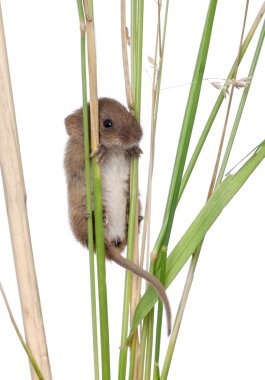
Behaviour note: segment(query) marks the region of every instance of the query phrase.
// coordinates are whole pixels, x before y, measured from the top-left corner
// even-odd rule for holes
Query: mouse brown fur
[[[132,157],[138,157],[142,153],[139,147],[139,142],[142,136],[142,128],[134,116],[122,105],[114,99],[106,98],[101,98],[98,103],[99,109],[99,138],[100,144],[94,155],[100,164],[101,176],[102,196],[104,231],[105,253],[107,258],[112,260],[123,267],[148,281],[157,291],[165,306],[168,322],[168,330],[171,330],[171,316],[169,303],[164,289],[160,282],[151,274],[121,255],[126,245],[127,239],[129,203],[129,192],[130,162]],[[67,178],[69,213],[72,231],[79,242],[85,246],[88,245],[85,173],[83,122],[83,109],[81,108],[65,118],[65,125],[69,138],[66,148],[64,164]]]

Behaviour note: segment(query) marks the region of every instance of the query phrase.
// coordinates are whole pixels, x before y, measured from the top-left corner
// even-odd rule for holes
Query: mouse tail
[[[143,278],[144,279],[155,289],[163,303],[166,312],[168,332],[168,335],[170,335],[171,329],[171,313],[170,304],[167,295],[163,286],[159,280],[153,275],[136,264],[131,261],[130,261],[119,254],[113,254],[112,256],[111,254],[111,259],[117,263],[119,265],[128,270],[139,277]]]

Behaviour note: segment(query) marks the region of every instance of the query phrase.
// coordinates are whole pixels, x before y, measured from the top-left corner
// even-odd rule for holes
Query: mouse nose
[[[119,247],[121,243],[121,241],[119,237],[118,237],[116,238],[115,238],[113,242],[115,246],[115,247]]]

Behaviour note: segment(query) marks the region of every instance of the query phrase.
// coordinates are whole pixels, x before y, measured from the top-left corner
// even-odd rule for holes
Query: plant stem
[[[215,165],[209,190],[207,200],[210,197],[214,189],[219,165],[225,137],[229,117],[230,113],[233,96],[234,90],[234,83],[232,83],[231,90],[228,103],[223,130],[218,151]],[[244,16],[242,30],[240,40],[238,53],[235,65],[234,75],[233,76],[233,80],[235,80],[237,76],[238,67],[239,65],[242,46],[246,22],[247,15],[248,11],[249,0],[246,0],[246,3]]]
[[[4,300],[11,321],[17,335],[24,349],[33,368],[39,380],[44,380],[44,378],[38,366],[34,357],[26,344],[26,343],[23,338],[16,323],[14,318],[10,307],[5,293],[1,283],[0,284],[0,291]]]
[[[106,283],[105,255],[104,244],[104,232],[102,212],[101,184],[100,169],[95,156],[92,160],[93,184],[94,188],[94,205],[95,231],[97,258],[98,290],[100,317],[101,349],[102,379],[106,380],[110,379],[110,358],[109,341],[108,318],[107,296]],[[93,0],[84,0],[84,6],[86,19],[87,35],[87,43],[88,63],[89,77],[90,99],[90,110],[91,140],[92,154],[96,151],[99,142],[98,109],[97,84],[96,53],[93,8]]]
[[[85,160],[86,184],[87,213],[88,215],[88,244],[90,268],[90,282],[91,304],[92,326],[93,344],[94,374],[95,380],[99,380],[99,366],[98,349],[97,316],[96,296],[95,275],[94,252],[93,224],[92,213],[91,179],[90,155],[89,132],[89,117],[88,112],[87,91],[86,62],[85,33],[86,29],[83,9],[82,0],[78,0],[77,3],[80,23],[81,41],[81,61],[82,83],[83,113],[84,142]]]
[[[127,39],[128,37],[126,31],[126,0],[121,0],[121,29],[122,51],[123,65],[124,75],[125,87],[127,100],[127,104],[130,111],[134,110],[133,101],[132,89],[131,87],[129,70],[128,53],[127,47],[128,43]]]
[[[122,330],[121,337],[121,346],[119,360],[119,380],[125,379],[127,358],[127,350],[126,341],[128,329],[129,313],[130,296],[131,282],[131,273],[126,270],[125,279],[124,299],[123,310]],[[128,234],[127,253],[127,258],[132,261],[133,258],[134,240],[134,236],[136,216],[136,209],[138,196],[138,192],[133,185],[133,179],[138,184],[138,160],[133,160],[131,167],[131,172],[130,179],[131,177],[130,188],[130,199],[129,222]]]
[[[142,329],[140,339],[141,337],[140,344],[140,350],[139,369],[139,380],[142,380],[143,378],[144,369],[145,359],[146,348],[147,336],[147,329],[148,327],[147,322],[147,318],[145,318]]]
[[[220,169],[216,182],[217,186],[220,183],[223,177],[231,151],[235,138],[239,124],[244,108],[248,95],[252,81],[244,87],[244,89],[240,103],[229,139],[227,146]],[[250,69],[248,75],[249,78],[252,78],[254,75],[256,67],[264,39],[265,33],[265,21],[263,25],[255,52]]]
[[[8,61],[3,23],[2,14],[0,4],[0,76],[1,80],[0,103],[0,160],[2,179],[13,252],[18,287],[23,319],[26,341],[32,352],[46,380],[51,380],[52,376],[50,366],[41,306],[32,248],[27,210],[26,195],[16,122],[11,83]],[[31,379],[37,379],[35,372],[31,369]]]
[[[147,326],[148,330],[147,339],[146,356],[145,365],[145,373],[144,380],[150,380],[151,378],[151,372],[152,356],[153,336],[154,316],[154,310],[152,309],[149,313],[146,318],[147,320]]]

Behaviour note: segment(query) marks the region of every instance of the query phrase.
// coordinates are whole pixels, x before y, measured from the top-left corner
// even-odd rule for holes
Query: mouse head
[[[107,147],[111,147],[115,146],[121,148],[127,149],[132,147],[138,144],[142,136],[142,130],[140,125],[134,116],[123,106],[118,102],[112,99],[106,98],[100,98],[99,101],[99,125],[100,141],[103,145]]]

